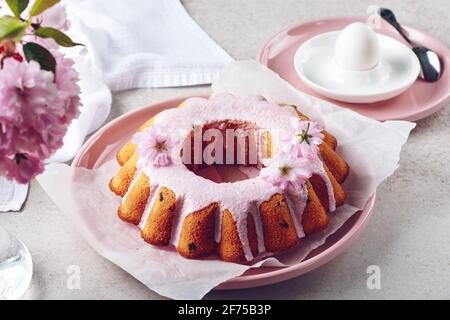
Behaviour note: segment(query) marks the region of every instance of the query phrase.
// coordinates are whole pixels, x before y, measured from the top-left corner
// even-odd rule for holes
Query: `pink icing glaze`
[[[206,207],[212,203],[216,202],[220,204],[216,217],[215,241],[220,243],[222,217],[224,210],[228,209],[237,225],[237,229],[247,261],[251,261],[254,257],[250,248],[247,233],[247,217],[250,213],[254,220],[257,237],[259,254],[265,252],[263,229],[259,211],[260,204],[269,199],[276,193],[283,193],[281,189],[274,187],[263,180],[260,176],[256,175],[246,180],[237,181],[232,183],[217,183],[196,175],[187,168],[180,159],[165,167],[157,167],[151,166],[138,168],[138,172],[144,172],[150,179],[152,195],[154,190],[163,186],[172,190],[176,195],[178,200],[177,209],[177,216],[174,222],[171,240],[171,244],[177,246],[185,216]],[[162,124],[186,137],[195,125],[204,125],[219,120],[229,120],[255,123],[258,127],[267,129],[273,137],[286,137],[291,129],[289,125],[291,117],[298,117],[293,107],[281,107],[275,103],[269,102],[258,96],[235,97],[230,94],[218,94],[208,100],[201,98],[192,98],[187,100],[182,108],[165,110],[156,116],[154,124]],[[301,224],[302,215],[307,202],[307,191],[305,187],[296,194],[285,194],[295,226],[296,231],[299,238],[305,237]],[[330,203],[330,208],[333,212],[335,208],[334,192],[331,184],[320,160],[316,171],[326,182]],[[151,195],[139,226],[143,228],[150,213],[153,201]],[[184,141],[180,141],[176,149],[181,150]],[[277,145],[273,145],[274,153],[278,152]]]

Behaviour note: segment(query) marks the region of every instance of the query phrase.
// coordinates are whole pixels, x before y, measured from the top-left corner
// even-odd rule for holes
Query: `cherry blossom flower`
[[[15,180],[20,183],[26,184],[34,177],[38,174],[44,172],[44,164],[41,158],[32,155],[24,154],[16,154],[13,158],[5,156],[0,154],[0,174],[10,180]]]
[[[64,115],[63,103],[57,94],[57,87],[53,81],[54,77],[52,73],[47,71],[41,70],[39,64],[33,61],[28,64],[19,62],[13,59],[5,59],[3,68],[0,72],[0,121],[3,131],[13,131],[8,134],[11,138],[14,146],[32,153],[38,152],[43,158],[50,155],[46,152],[48,148],[43,148],[44,152],[40,153],[39,150],[40,144],[45,143],[50,138],[48,130],[53,124],[58,125],[61,119]],[[50,137],[54,139],[58,137]]]
[[[280,152],[276,158],[262,160],[265,167],[261,170],[260,175],[264,181],[276,187],[280,188],[284,191],[296,192],[300,189],[307,179],[311,177],[313,170],[311,166],[311,161],[305,158],[298,157],[296,148],[292,147],[287,151],[285,150]]]
[[[64,100],[65,119],[68,123],[78,116],[79,112],[80,100],[79,96],[80,94],[80,88],[78,84],[79,78],[79,73],[75,70],[74,65],[75,64],[73,60],[65,56],[58,51],[52,51],[52,55],[53,54],[57,63],[55,78],[55,83],[58,91],[58,95],[60,99]]]
[[[44,170],[44,161],[63,145],[63,139],[72,120],[78,116],[80,101],[80,89],[77,83],[79,79],[78,74],[74,67],[74,61],[66,57],[59,51],[59,47],[53,39],[43,39],[31,34],[41,27],[50,27],[65,32],[70,26],[63,4],[55,4],[36,17],[32,18],[31,25],[21,39],[13,38],[5,38],[0,43],[0,176],[15,180],[21,183],[27,183],[35,176]],[[25,60],[23,45],[30,42],[43,46],[42,50],[56,59],[55,73],[41,69],[40,63],[44,63],[44,58],[37,56]],[[20,15],[23,22],[28,18],[30,9],[36,1],[31,0],[26,10]],[[12,15],[6,4],[0,7],[0,15]],[[49,61],[48,56],[45,61]]]
[[[135,134],[132,141],[137,144],[137,150],[139,157],[139,161],[138,166],[142,167],[153,166],[165,166],[170,165],[173,161],[174,154],[176,147],[180,141],[180,137],[176,134],[168,130],[166,127],[154,124],[142,132]]]
[[[61,3],[59,3],[46,10],[41,14],[33,18],[33,23],[38,23],[46,27],[50,27],[61,30],[61,31],[65,31],[69,30],[70,26],[70,22],[67,18],[67,14],[65,6]],[[29,1],[32,2],[34,3],[34,1]]]
[[[78,75],[73,66],[73,61],[66,58],[61,54],[54,54],[57,61],[56,77],[49,71],[41,70],[39,64],[33,61],[27,63],[8,58],[3,61],[3,67],[0,72],[0,162],[4,162],[0,168],[0,174],[24,183],[35,175],[42,172],[44,160],[48,158],[63,145],[63,138],[67,131],[69,123],[78,115],[80,90],[77,84]],[[19,162],[15,161],[18,154],[27,155]],[[37,163],[39,158],[42,163]]]
[[[293,128],[293,131],[284,141],[288,147],[292,146],[296,147],[298,156],[301,157],[307,158],[312,160],[318,158],[318,146],[323,142],[324,136],[322,132],[323,130],[318,123],[311,121],[305,121],[298,118],[291,118],[291,124]]]

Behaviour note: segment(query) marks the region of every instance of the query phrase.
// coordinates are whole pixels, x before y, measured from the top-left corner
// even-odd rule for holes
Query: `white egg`
[[[335,59],[337,64],[344,69],[354,71],[363,71],[373,69],[378,63],[380,58],[378,37],[375,32],[367,25],[363,23],[354,23],[349,25],[341,31],[335,45]]]

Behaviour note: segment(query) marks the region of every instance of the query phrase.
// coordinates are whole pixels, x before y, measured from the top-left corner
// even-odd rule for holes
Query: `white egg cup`
[[[411,49],[397,40],[381,34],[376,34],[379,45],[379,60],[376,66],[367,70],[357,71],[342,68],[335,58],[335,46],[341,31],[336,31],[319,35],[305,42],[297,51],[294,58],[294,66],[302,81],[311,89],[326,97],[340,101],[351,103],[373,103],[390,99],[406,91],[416,80],[420,71],[420,63]]]

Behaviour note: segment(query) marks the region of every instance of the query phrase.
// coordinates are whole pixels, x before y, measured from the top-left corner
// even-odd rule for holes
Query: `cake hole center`
[[[218,121],[199,126],[193,128],[189,136],[184,140],[182,152],[182,159],[185,166],[191,171],[197,175],[217,183],[227,183],[240,181],[257,177],[262,167],[262,159],[270,153],[270,148],[268,148],[268,131],[260,128],[252,122],[234,121],[227,120],[225,121]]]
[[[197,175],[217,183],[231,183],[235,182],[254,178],[258,176],[260,169],[256,167],[237,165],[211,165],[193,172]]]

